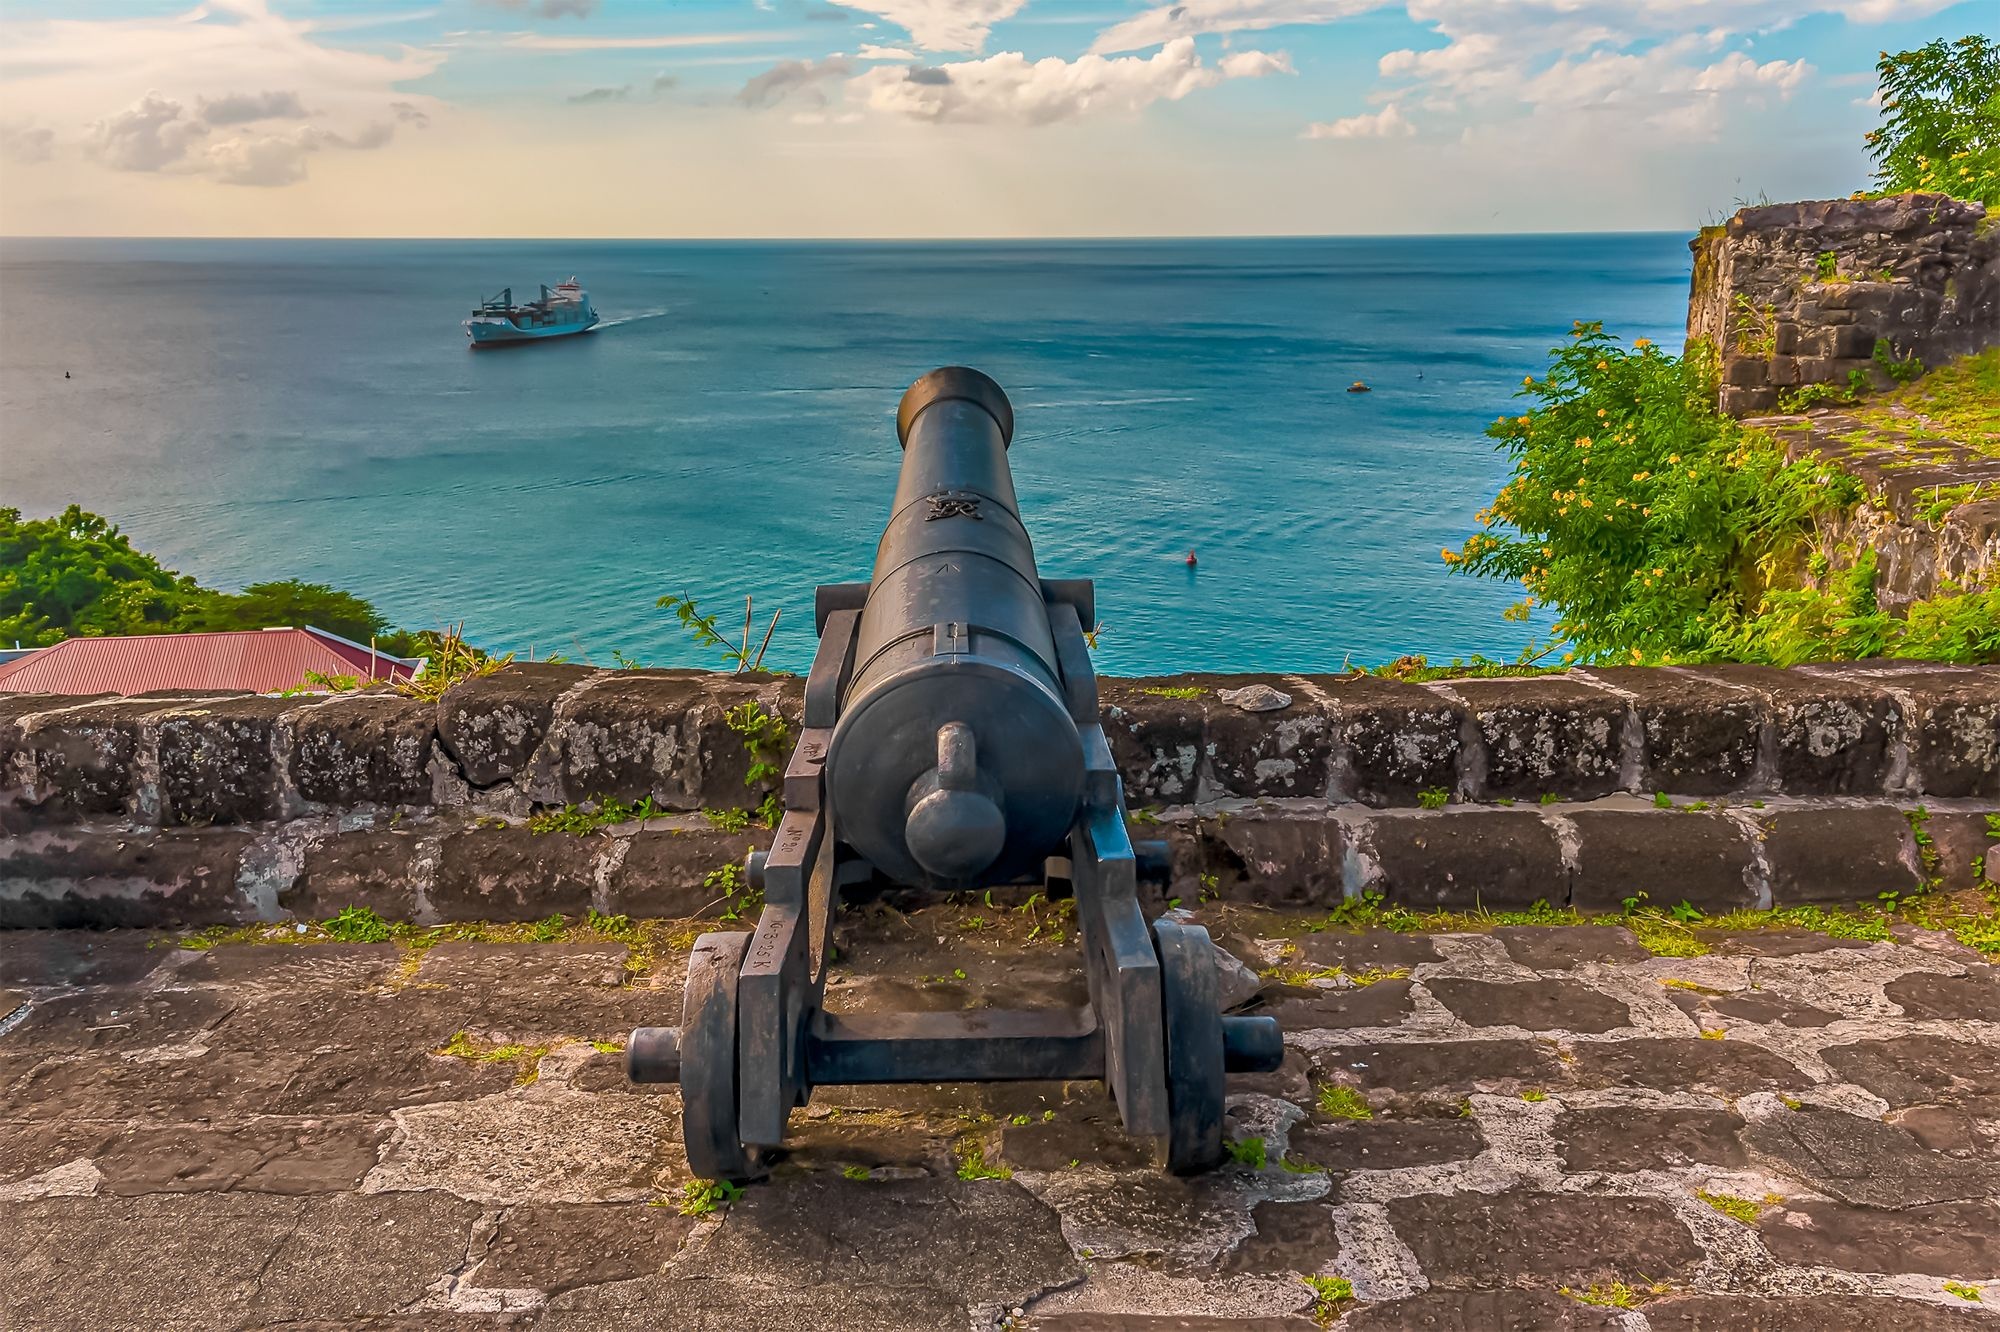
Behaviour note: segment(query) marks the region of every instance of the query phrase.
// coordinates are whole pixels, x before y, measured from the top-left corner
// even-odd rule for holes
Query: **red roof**
[[[74,638],[0,665],[0,692],[70,694],[137,694],[155,690],[180,689],[270,693],[306,686],[308,672],[382,680],[411,679],[423,662],[380,654],[333,634],[313,628],[274,628],[262,630],[132,636]]]

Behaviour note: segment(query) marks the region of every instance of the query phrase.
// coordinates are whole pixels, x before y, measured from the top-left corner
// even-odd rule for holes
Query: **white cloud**
[[[1103,54],[1150,48],[1182,36],[1241,31],[1257,31],[1285,25],[1328,23],[1382,7],[1381,0],[1180,0],[1176,3],[1160,5],[1117,24],[1101,33],[1091,47],[1092,53]]]
[[[0,47],[7,52],[8,78],[0,83],[0,119],[33,107],[37,118],[78,125],[87,155],[106,169],[196,176],[232,183],[284,184],[303,176],[305,155],[328,148],[367,149],[387,144],[398,124],[422,128],[439,102],[400,91],[400,85],[435,71],[444,55],[407,47],[361,51],[325,44],[312,20],[291,20],[272,12],[266,0],[207,0],[201,7],[167,18],[0,21]],[[287,122],[293,127],[277,133],[250,129],[268,122]]]
[[[52,129],[28,124],[0,124],[0,155],[16,163],[31,164],[48,160],[54,155],[54,133]]]
[[[843,7],[870,13],[906,29],[917,46],[931,51],[976,52],[982,50],[991,27],[1021,11],[1027,0],[839,0]]]
[[[1407,137],[1416,134],[1416,128],[1402,113],[1396,104],[1391,103],[1375,114],[1362,114],[1329,122],[1318,122],[1308,125],[1302,137],[1310,139],[1386,138]]]
[[[147,172],[157,171],[184,160],[190,148],[208,133],[207,126],[186,116],[183,104],[150,91],[130,107],[90,125],[92,151],[108,165],[119,170]]]
[[[915,53],[901,48],[868,44],[862,44],[857,54],[861,60],[880,60],[909,61],[917,58]]]
[[[1084,55],[1071,62],[1053,57],[1031,62],[1019,52],[1000,53],[987,58],[925,67],[875,67],[848,82],[849,94],[874,111],[923,121],[987,122],[1044,125],[1102,112],[1135,112],[1157,100],[1176,100],[1231,78],[1290,71],[1290,62],[1281,54],[1239,51],[1215,67],[1203,65],[1192,38],[1179,38],[1149,58]]]
[[[825,106],[827,99],[821,85],[828,81],[844,77],[854,70],[853,62],[844,55],[837,53],[818,61],[792,60],[782,62],[751,78],[737,94],[737,100],[743,105],[756,108],[773,106],[797,94],[814,106]]]
[[[267,119],[305,119],[308,114],[297,93],[289,91],[271,91],[259,94],[236,93],[213,99],[203,98],[200,103],[201,119],[211,126],[233,125]]]

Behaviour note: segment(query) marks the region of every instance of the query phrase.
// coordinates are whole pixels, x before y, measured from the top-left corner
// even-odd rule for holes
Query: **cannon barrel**
[[[881,538],[825,770],[828,796],[846,841],[888,877],[914,886],[961,887],[1038,875],[1046,858],[1061,851],[1080,806],[1084,761],[1081,737],[1067,710],[1045,593],[1019,512],[1008,461],[1014,413],[1001,387],[975,369],[947,366],[918,379],[901,399],[897,420],[903,455],[897,491]]]

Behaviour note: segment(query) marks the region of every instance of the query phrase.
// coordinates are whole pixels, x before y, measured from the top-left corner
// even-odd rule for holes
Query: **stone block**
[[[1720,391],[1720,408],[1724,414],[1740,417],[1774,410],[1778,404],[1778,390],[1774,388],[1745,388],[1733,386],[1723,386]]]
[[[283,808],[272,739],[285,713],[299,706],[296,700],[251,695],[173,708],[155,717],[158,735],[158,766],[163,822],[189,824],[257,822],[277,817]]]
[[[1624,1003],[1579,981],[1558,979],[1499,982],[1460,977],[1434,977],[1425,984],[1435,999],[1461,1021],[1473,1027],[1504,1026],[1539,1031],[1601,1034],[1631,1025],[1629,1010]]]
[[[1218,796],[1298,798],[1322,796],[1327,790],[1331,755],[1330,722],[1315,700],[1294,684],[1269,677],[1192,676],[1209,691],[1199,702],[1204,721],[1206,772]],[[1251,713],[1220,699],[1220,691],[1252,683],[1266,684],[1291,698],[1287,707]]]
[[[1900,810],[1883,806],[1857,808],[1794,810],[1772,814],[1763,822],[1765,856],[1769,869],[1773,905],[1873,902],[1882,891],[1913,892],[1921,885],[1916,844],[1909,821]]]
[[[416,829],[380,827],[331,833],[308,844],[298,878],[279,895],[279,906],[299,919],[327,919],[349,906],[368,908],[389,921],[417,920],[423,907],[418,880],[419,863],[427,841]]]
[[[440,741],[472,787],[491,787],[522,774],[545,736],[557,700],[568,690],[597,673],[592,668],[555,663],[516,663],[491,674],[465,680],[447,690],[437,705],[436,727]]]
[[[336,698],[298,713],[294,719],[290,774],[298,793],[308,801],[338,807],[365,805],[428,807],[433,803],[433,787],[430,765],[437,707],[428,703],[391,694],[367,694]]]
[[[252,837],[235,829],[150,829],[136,832],[73,828],[53,828],[0,841],[0,928],[161,928],[242,922],[255,918],[252,905],[238,888],[238,876]]]
[[[1876,339],[1875,332],[1872,328],[1860,325],[1827,328],[1824,332],[1827,342],[1825,354],[1835,358],[1866,359],[1871,357]]]
[[[1787,1060],[1769,1050],[1745,1041],[1671,1037],[1603,1043],[1576,1043],[1572,1072],[1583,1085],[1637,1087],[1681,1093],[1700,1088],[1728,1097],[1738,1097],[1754,1091],[1795,1091],[1812,1086],[1813,1080]]]
[[[1644,893],[1649,904],[1665,909],[1684,901],[1711,914],[1756,906],[1754,850],[1749,832],[1729,815],[1710,812],[1578,810],[1567,815],[1578,835],[1578,850],[1569,903],[1581,912],[1619,911],[1625,899]]]
[[[1959,1161],[1926,1148],[1908,1129],[1875,1118],[1814,1106],[1761,1120],[1750,1127],[1745,1137],[1755,1155],[1819,1192],[1847,1203],[1869,1208],[1901,1209],[1990,1196],[2000,1184],[2000,1163]]]
[[[742,866],[749,850],[766,846],[770,835],[760,829],[734,835],[706,829],[677,831],[641,831],[626,839],[623,857],[606,877],[607,912],[639,918],[685,918],[701,914],[716,915],[726,908],[726,890],[706,884],[707,876],[728,865]]]
[[[1778,1262],[1803,1266],[1951,1278],[2000,1272],[2000,1208],[1987,1201],[1950,1202],[1889,1212],[1878,1207],[1852,1207],[1837,1202],[1808,1200],[1791,1203],[1760,1218],[1759,1230],[1765,1247]]]
[[[1527,1088],[1547,1088],[1564,1083],[1568,1077],[1550,1045],[1528,1040],[1450,1040],[1379,1044],[1335,1045],[1316,1050],[1312,1057],[1321,1076],[1366,1090],[1393,1093],[1409,1098],[1453,1101],[1470,1092],[1514,1093]]]
[[[1372,818],[1361,852],[1365,873],[1371,861],[1374,873],[1363,880],[1366,888],[1381,892],[1395,904],[1424,908],[1470,909],[1481,906],[1497,909],[1526,908],[1539,900],[1558,905],[1568,900],[1569,883],[1556,830],[1536,813],[1525,811],[1452,810],[1387,814]]]
[[[1618,789],[1627,703],[1607,690],[1559,675],[1533,678],[1456,680],[1448,686],[1469,705],[1483,743],[1485,763],[1484,797],[1538,798],[1548,793],[1567,798],[1594,798]]]
[[[1959,672],[1942,672],[1898,679],[1895,684],[1909,695],[1914,706],[1910,722],[1910,755],[1915,777],[1923,793],[1943,797],[2000,796],[2000,669],[1985,667]]]
[[[1656,1198],[1608,1197],[1584,1193],[1545,1194],[1515,1190],[1497,1194],[1429,1194],[1391,1200],[1386,1206],[1395,1231],[1411,1249],[1433,1289],[1484,1288],[1530,1280],[1545,1287],[1578,1287],[1630,1279],[1634,1272],[1668,1282],[1691,1275],[1707,1256],[1669,1204]]]
[[[137,768],[148,719],[171,705],[159,701],[113,700],[58,712],[38,714],[22,719],[17,764],[25,765],[32,797],[45,817],[71,818],[139,812],[150,819],[158,818],[158,788],[142,790]]]
[[[570,692],[530,765],[528,784],[534,798],[552,803],[577,803],[604,797],[634,801],[648,797],[665,809],[732,808],[756,804],[761,797],[745,784],[752,762],[744,733],[730,726],[729,711],[753,703],[770,715],[779,715],[777,689],[708,671],[642,671],[603,672]],[[782,770],[791,744],[788,738],[765,757]]]
[[[1796,795],[1881,795],[1890,771],[1892,742],[1904,732],[1905,720],[1900,702],[1878,682],[1857,674],[1808,673],[1758,666],[1730,665],[1702,668],[1700,675],[1751,689],[1763,697],[1773,721],[1773,772],[1780,791]]]
[[[1990,1332],[1990,1320],[1974,1306],[1953,1309],[1934,1302],[1844,1293],[1827,1295],[1755,1296],[1721,1295],[1674,1295],[1645,1305],[1650,1332],[1831,1332],[1835,1329],[1864,1329],[1868,1332]]]
[[[1124,783],[1129,806],[1189,804],[1196,799],[1206,738],[1205,717],[1197,699],[1178,697],[1166,692],[1205,688],[1179,676],[1157,679],[1103,679],[1099,680],[1102,725]]]
[[[1773,387],[1785,387],[1801,383],[1797,357],[1791,354],[1776,354],[1767,362],[1767,380]],[[1786,326],[1781,326],[1778,341],[1780,353],[1786,352],[1787,339],[1783,336]],[[1796,337],[1790,340],[1795,344]]]
[[[1768,367],[1765,361],[1748,356],[1727,357],[1724,369],[1724,382],[1731,386],[1750,389],[1763,388],[1769,381]]]
[[[1745,1121],[1732,1111],[1658,1108],[1622,1106],[1565,1110],[1558,1118],[1553,1133],[1563,1168],[1568,1171],[1632,1172],[1646,1170],[1678,1170],[1697,1163],[1731,1169],[1746,1167],[1748,1158],[1740,1136]]]
[[[430,898],[433,911],[440,920],[538,920],[553,914],[580,915],[592,905],[597,860],[608,850],[611,840],[606,834],[533,833],[523,825],[503,828],[472,827],[444,838]]]
[[[1416,684],[1364,676],[1313,677],[1329,701],[1333,743],[1333,798],[1377,806],[1414,805],[1423,790],[1454,790],[1468,710],[1446,695]]]
[[[1642,730],[1640,790],[1696,796],[1724,795],[1747,788],[1753,780],[1766,709],[1760,697],[1678,669],[1629,668],[1594,668],[1587,673],[1632,697]]]
[[[1344,833],[1337,821],[1322,814],[1289,814],[1251,812],[1201,820],[1194,830],[1193,858],[1200,891],[1228,900],[1273,905],[1306,905],[1331,908],[1344,896]]]
[[[1922,830],[1930,840],[1930,847],[1922,856],[1924,873],[1946,891],[1984,890],[2000,885],[2000,842],[1988,822],[1989,811],[1931,811],[1921,821]]]
[[[1899,1036],[1861,1041],[1826,1048],[1821,1055],[1840,1078],[1857,1084],[1886,1101],[1893,1110],[1922,1105],[1971,1108],[1988,1116],[2000,1110],[2000,1048],[1984,1043],[1925,1034]]]

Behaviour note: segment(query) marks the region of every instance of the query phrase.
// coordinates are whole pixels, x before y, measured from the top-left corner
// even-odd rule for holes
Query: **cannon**
[[[917,379],[899,402],[900,478],[869,581],[816,589],[817,650],[806,681],[803,725],[783,775],[783,812],[768,850],[751,852],[746,875],[765,897],[754,933],[703,933],[692,950],[680,1026],[635,1029],[626,1046],[626,1073],[633,1082],[679,1082],[687,1161],[698,1176],[735,1180],[758,1177],[784,1142],[788,1117],[818,1086],[1023,1080],[1102,1080],[1127,1129],[1176,1174],[1206,1170],[1222,1160],[1225,1072],[1274,1070],[1284,1054],[1276,1019],[1220,1014],[1215,950],[1204,928],[1168,918],[1145,922],[1137,887],[1167,874],[1166,847],[1130,841],[1121,783],[1103,730],[1084,626],[1096,623],[1090,581],[1040,579],[1007,460],[1015,414],[1002,388],[978,370],[948,366]],[[876,882],[946,890],[1039,883],[1051,900],[1073,896],[1089,1002],[1081,1008],[842,1014],[823,1007],[832,929],[842,890]]]

